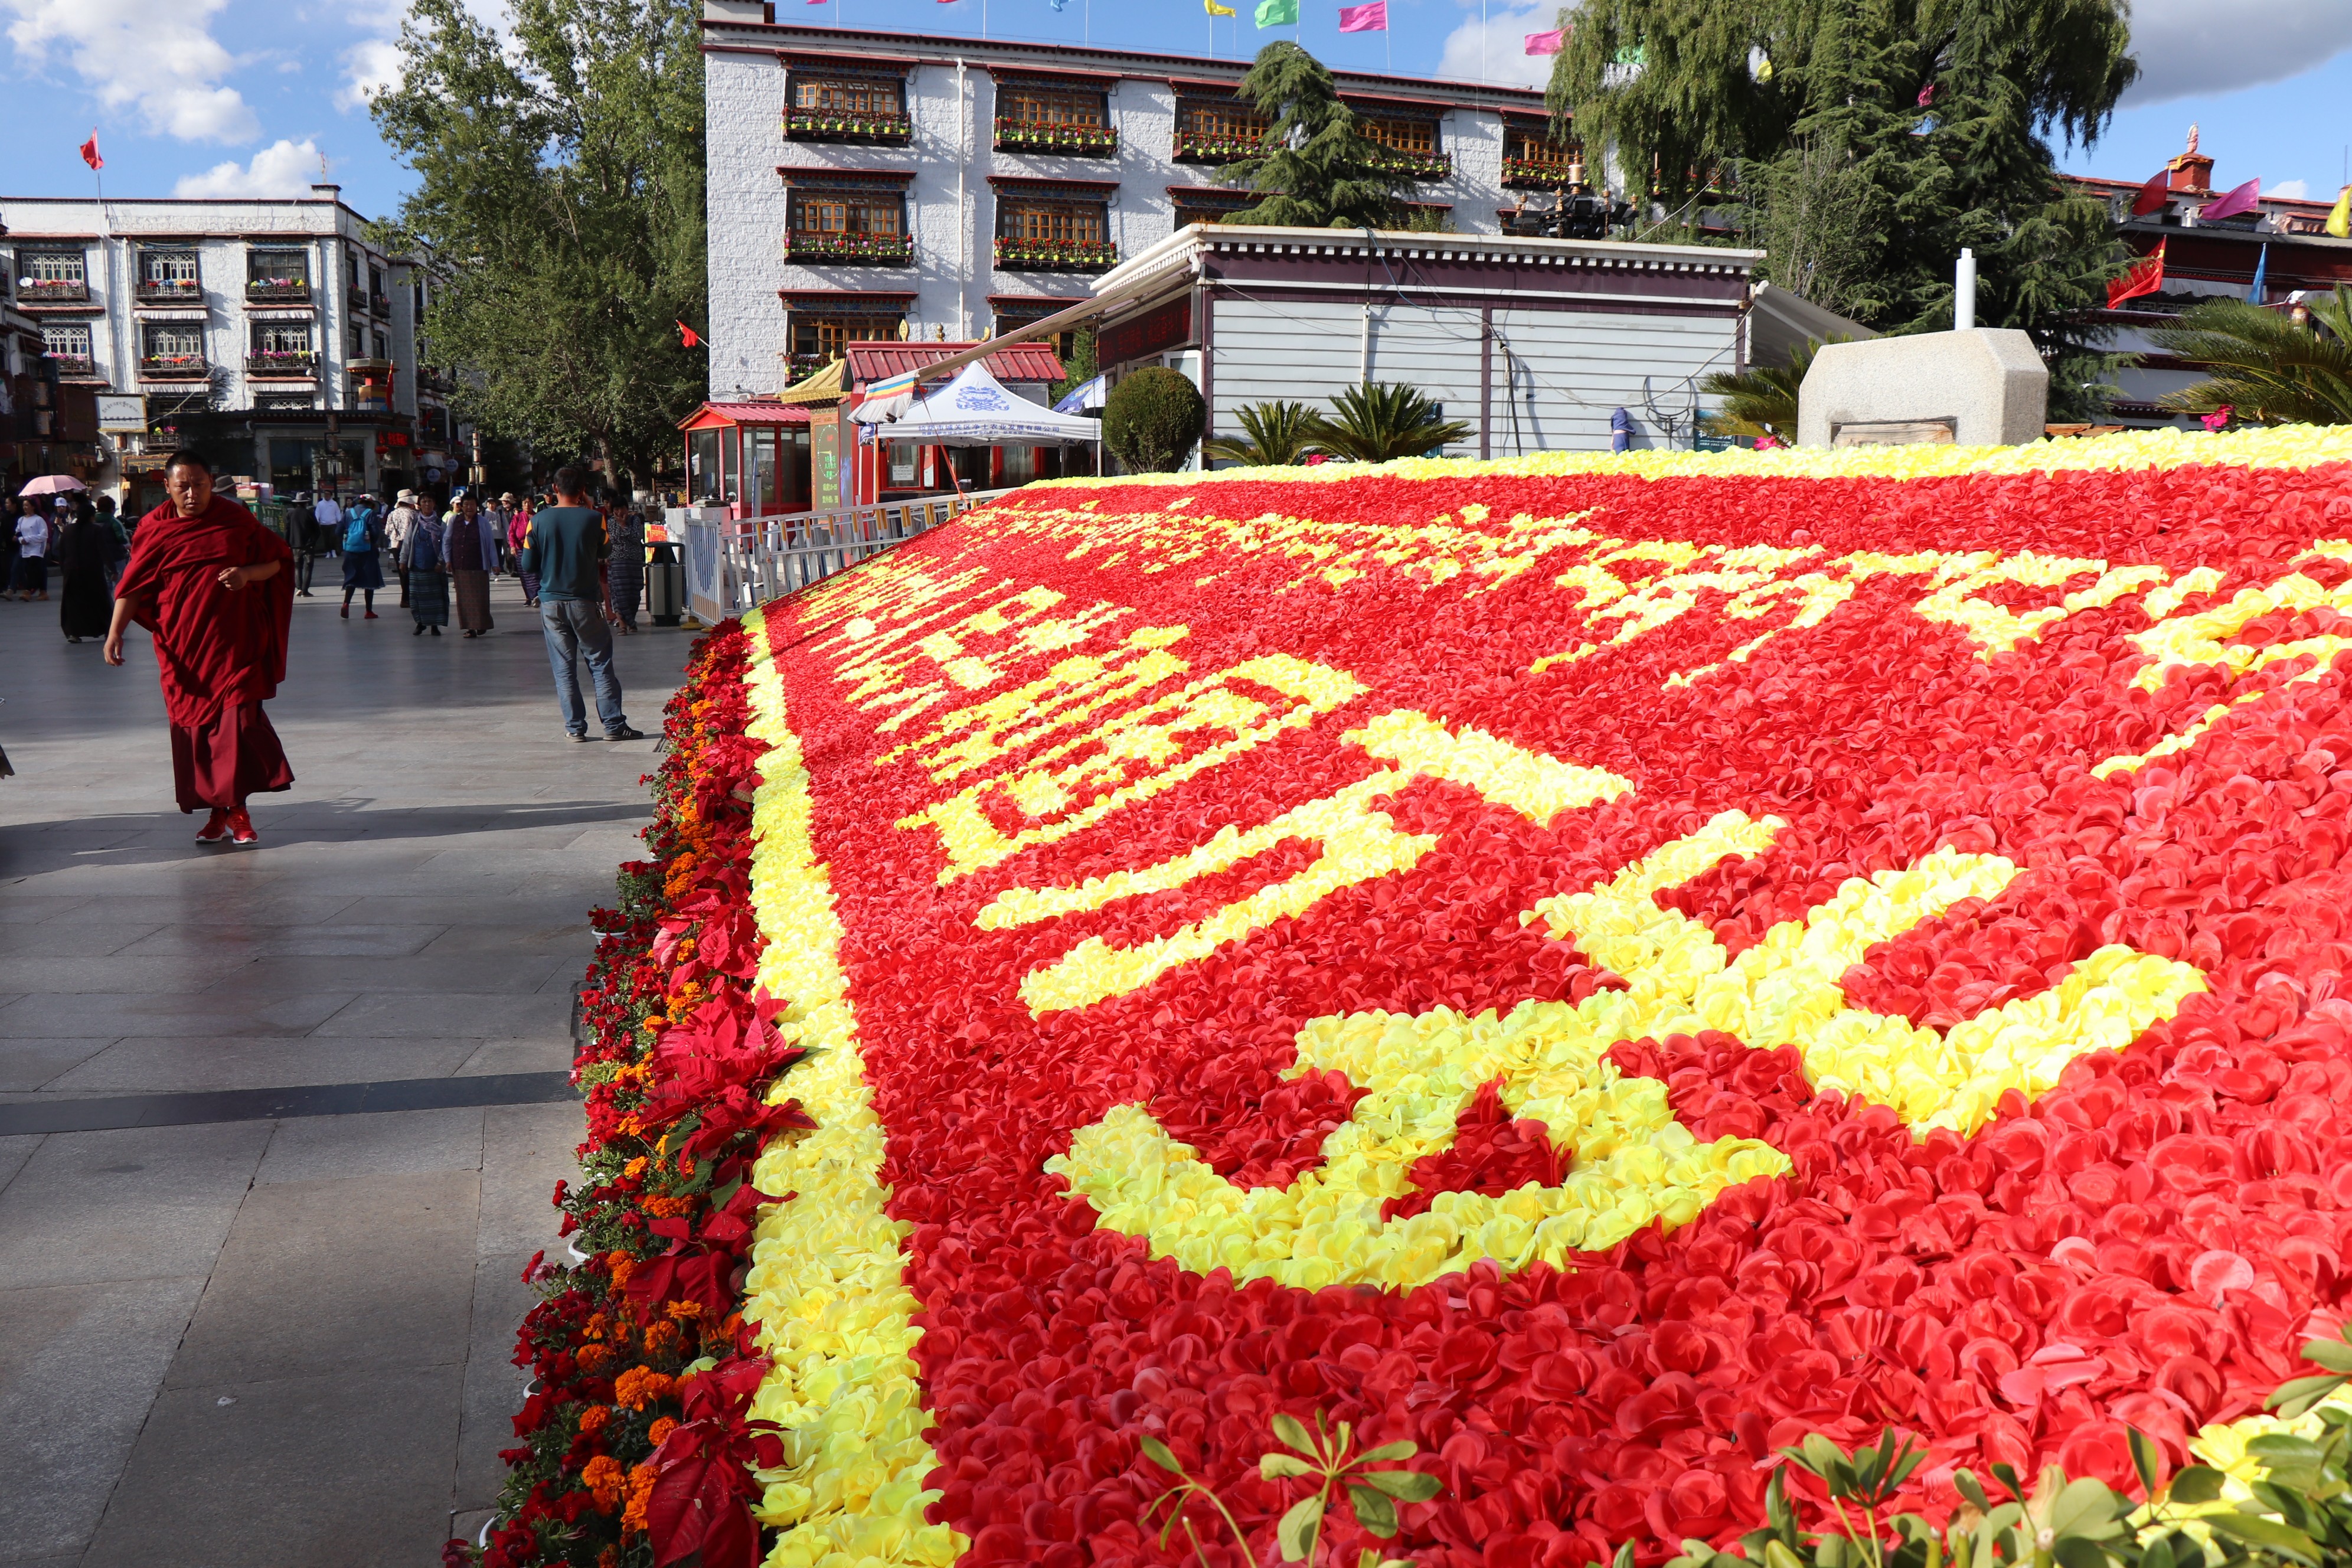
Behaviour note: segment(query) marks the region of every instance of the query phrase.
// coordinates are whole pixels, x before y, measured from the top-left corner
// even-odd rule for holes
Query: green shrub
[[[1312,436],[1319,416],[1302,403],[1277,400],[1244,405],[1236,412],[1246,439],[1223,437],[1209,440],[1205,449],[1210,456],[1252,467],[1289,466],[1297,464],[1307,455],[1318,449]]]
[[[1160,367],[1148,367],[1131,373],[1113,386],[1103,409],[1104,442],[1128,471],[1142,473],[1176,471],[1188,458],[1204,428],[1206,407],[1192,382],[1176,371]]]
[[[1365,384],[1341,392],[1331,400],[1338,417],[1319,416],[1310,433],[1316,446],[1331,454],[1360,462],[1376,463],[1432,452],[1448,443],[1461,441],[1472,432],[1467,423],[1444,419],[1440,405],[1408,384]]]

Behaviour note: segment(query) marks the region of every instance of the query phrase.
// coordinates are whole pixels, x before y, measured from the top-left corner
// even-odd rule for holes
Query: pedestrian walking
[[[151,631],[169,720],[177,803],[184,813],[210,808],[198,843],[258,841],[246,805],[252,795],[289,789],[295,778],[262,706],[285,675],[292,594],[290,548],[236,501],[215,495],[209,464],[193,450],[172,453],[165,468],[166,501],[142,519],[105,636],[104,658],[110,667],[124,663],[123,633],[133,620]]]
[[[400,608],[410,607],[409,569],[405,563],[404,546],[419,515],[417,498],[415,490],[404,489],[397,492],[394,505],[384,520],[385,549],[394,561],[400,586]]]
[[[130,543],[130,535],[125,521],[119,512],[115,498],[110,495],[100,495],[95,503],[99,521],[111,534],[117,544],[108,569],[107,584],[110,598],[127,561]]]
[[[317,528],[316,547],[320,554],[335,554],[339,550],[344,519],[344,510],[331,491],[320,494],[312,510]]]
[[[446,570],[444,526],[429,509],[415,510],[402,550],[402,563],[408,587],[408,600],[417,637],[429,632],[437,638],[449,619],[449,581]]]
[[[373,607],[373,593],[384,586],[379,551],[385,542],[384,524],[376,512],[373,498],[362,493],[345,515],[341,542],[342,552],[343,599],[340,616],[348,620],[353,593],[363,593],[364,620],[379,618]]]
[[[602,518],[586,501],[584,475],[576,468],[565,467],[555,474],[557,504],[535,513],[521,558],[541,581],[541,624],[550,656],[559,708],[567,732],[574,742],[589,741],[576,665],[584,657],[592,678],[598,716],[608,742],[645,738],[625,721],[620,680],[613,664],[613,637],[601,609],[597,567],[610,551]]]
[[[26,497],[20,500],[21,513],[15,522],[14,585],[20,603],[47,599],[47,578],[51,542],[50,524],[37,498]]]
[[[617,508],[608,524],[610,549],[607,575],[614,628],[625,635],[636,630],[636,614],[643,586],[645,560],[644,517],[633,502]]]
[[[110,614],[110,567],[119,568],[122,559],[119,540],[100,520],[96,508],[84,497],[75,497],[58,531],[56,552],[60,573],[60,626],[68,642],[77,644],[87,638],[102,638],[107,633]]]
[[[498,543],[481,519],[478,500],[468,492],[459,492],[446,525],[445,551],[452,581],[458,625],[464,637],[475,639],[494,628],[489,599],[490,575],[496,569]]]
[[[527,500],[514,504],[509,526],[509,534],[516,563],[517,574],[521,584],[527,607],[536,606],[540,601],[540,579],[538,574],[526,564],[523,551],[534,513],[533,505]]]

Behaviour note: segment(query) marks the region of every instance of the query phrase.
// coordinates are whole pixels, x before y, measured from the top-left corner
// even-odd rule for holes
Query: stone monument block
[[[2027,332],[2011,329],[1972,329],[1825,344],[1816,353],[1800,390],[1799,445],[1811,447],[1936,442],[1972,446],[2021,444],[2043,437],[2049,375]]]

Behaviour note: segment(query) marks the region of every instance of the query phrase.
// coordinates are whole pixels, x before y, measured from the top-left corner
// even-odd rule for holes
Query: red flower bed
[[[670,904],[607,961],[614,1006],[650,1003],[715,1043],[626,1092],[641,1144],[646,1106],[709,1107],[728,1152],[766,1147],[742,1187],[626,1250],[742,1306],[736,1368],[770,1361],[747,1410],[777,1426],[759,1475],[774,1562],[1166,1563],[1143,1510],[1171,1479],[1140,1448],[1150,1436],[1217,1489],[1266,1562],[1296,1484],[1260,1474],[1274,1415],[1347,1423],[1444,1483],[1384,1543],[1335,1520],[1331,1540],[1435,1565],[1583,1563],[1754,1525],[1774,1449],[1813,1431],[1855,1445],[1892,1426],[1927,1447],[1914,1500],[1946,1508],[1956,1468],[2050,1463],[2125,1483],[2128,1425],[2180,1464],[2200,1426],[2248,1415],[2342,1313],[2352,1214],[2351,938],[2352,730],[2341,704],[2352,629],[2352,475],[2341,467],[2179,468],[1896,479],[1502,474],[1035,487],[751,620],[747,706],[672,721],[707,763],[727,853],[669,860]],[[764,1085],[803,1047],[788,1082],[813,1128],[762,1121]],[[740,1278],[724,1214],[758,1223]],[[749,870],[730,799],[757,799]]]
[[[655,779],[658,819],[646,836],[655,858],[623,868],[623,910],[596,911],[602,937],[583,1001],[593,1037],[579,1056],[575,1077],[586,1089],[589,1141],[581,1150],[585,1183],[555,1190],[579,1261],[568,1268],[535,1259],[527,1273],[544,1297],[523,1322],[516,1360],[535,1380],[515,1427],[521,1445],[503,1455],[512,1468],[502,1513],[480,1561],[493,1568],[544,1563],[668,1563],[698,1548],[711,1566],[756,1562],[758,1531],[748,1510],[753,1464],[774,1461],[776,1437],[746,1416],[765,1366],[740,1314],[740,1279],[760,1192],[748,1179],[751,1163],[773,1131],[807,1123],[793,1104],[764,1105],[761,1094],[800,1054],[779,1046],[749,985],[760,944],[746,910],[751,772],[763,747],[742,737],[744,637],[730,626],[703,642],[668,714],[673,748]]]

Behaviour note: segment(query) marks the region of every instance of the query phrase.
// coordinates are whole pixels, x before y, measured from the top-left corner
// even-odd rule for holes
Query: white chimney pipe
[[[1971,331],[1976,324],[1977,268],[1972,248],[1963,247],[1958,262],[1956,275],[1955,331]]]

